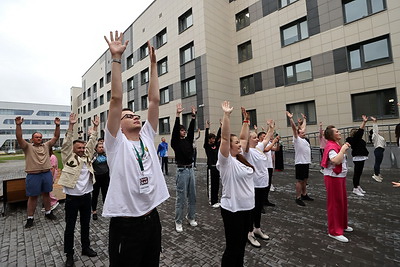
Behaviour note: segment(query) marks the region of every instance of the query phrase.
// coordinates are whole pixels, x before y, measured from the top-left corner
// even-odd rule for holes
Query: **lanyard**
[[[142,141],[140,137],[140,144],[142,152],[142,155],[140,155],[135,146],[133,146],[136,153],[137,158],[140,168],[142,172],[144,171],[143,162],[143,156],[145,155],[145,151],[143,142]]]

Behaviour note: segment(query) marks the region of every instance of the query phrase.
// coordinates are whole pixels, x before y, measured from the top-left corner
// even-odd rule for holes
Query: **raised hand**
[[[362,115],[362,118],[364,122],[367,122],[368,121],[368,117],[366,115]]]
[[[292,119],[293,117],[293,113],[291,113],[288,111],[286,111],[286,114],[289,119]]]
[[[149,49],[149,54],[150,62],[153,63],[157,63],[155,51],[155,48],[152,46],[151,46],[149,41],[147,41],[148,51]]]
[[[108,45],[113,58],[117,59],[121,59],[121,56],[125,50],[128,44],[129,40],[126,40],[124,44],[123,41],[123,33],[121,33],[119,34],[116,30],[114,36],[112,31],[110,31],[110,39],[109,41],[105,35],[104,37]]]
[[[179,103],[175,106],[177,107],[176,113],[177,111],[177,116],[178,114],[179,116],[180,112],[181,114],[184,109],[183,107],[182,109],[182,105],[183,104]]]
[[[92,119],[93,126],[94,125],[96,127],[98,127],[99,123],[100,123],[99,118],[96,114],[93,121]]]
[[[21,125],[23,122],[24,120],[25,119],[20,116],[17,116],[15,119],[16,126],[17,125]]]
[[[74,113],[71,113],[69,117],[69,123],[72,125],[74,125],[77,121],[76,117],[78,116]]]
[[[377,119],[375,117],[371,116],[370,117],[373,122],[377,122]]]
[[[191,106],[191,108],[192,116],[196,116],[197,110],[195,106]]]
[[[210,128],[211,122],[208,120],[206,120],[206,128]]]
[[[229,101],[226,101],[222,102],[221,106],[224,113],[229,114],[231,114],[232,110],[233,112],[233,107],[230,107],[230,103]]]
[[[60,118],[56,117],[54,121],[55,125],[59,126],[61,121]]]
[[[243,106],[242,108],[241,106],[241,110],[244,120],[250,120],[250,115]]]

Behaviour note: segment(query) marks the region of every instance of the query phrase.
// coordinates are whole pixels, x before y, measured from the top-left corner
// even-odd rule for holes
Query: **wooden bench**
[[[25,201],[29,198],[26,195],[26,186],[25,182],[26,178],[24,177],[25,178],[20,178],[5,180],[3,180],[3,210],[2,215],[5,216],[6,212],[6,207],[7,203],[13,203]]]

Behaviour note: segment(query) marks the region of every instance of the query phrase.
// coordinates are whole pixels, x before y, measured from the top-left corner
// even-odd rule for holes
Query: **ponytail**
[[[255,170],[254,166],[250,164],[242,154],[237,154],[236,157],[238,161],[242,163],[248,167],[252,168],[254,172]]]

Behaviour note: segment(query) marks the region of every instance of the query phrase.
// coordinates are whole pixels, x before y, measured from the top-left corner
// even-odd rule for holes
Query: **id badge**
[[[139,192],[142,193],[146,194],[150,192],[149,182],[149,178],[144,176],[140,178],[139,179]]]

